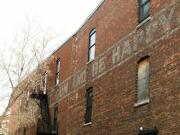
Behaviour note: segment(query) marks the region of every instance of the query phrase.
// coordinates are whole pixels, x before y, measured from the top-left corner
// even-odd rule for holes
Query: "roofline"
[[[62,43],[59,47],[52,52],[47,58],[47,59],[52,55],[57,52],[60,48],[64,46],[66,42],[67,42],[75,35],[79,32],[82,28],[93,16],[96,12],[101,6],[104,2],[106,0],[101,0],[101,1],[97,6],[85,20],[76,31],[72,34],[63,42]]]
[[[85,20],[76,31],[72,34],[63,42],[62,43],[59,47],[52,52],[49,56],[46,56],[48,57],[43,60],[45,61],[49,58],[55,53],[62,47],[64,46],[66,42],[70,40],[70,38],[71,38],[78,33],[81,29],[93,16],[96,12],[101,6],[104,2],[106,0],[101,0],[101,1],[97,6]],[[10,97],[10,99],[6,108],[2,115],[4,116],[8,111],[10,108],[8,107],[11,107],[9,103],[12,98],[12,96],[13,96],[15,91],[13,91]]]

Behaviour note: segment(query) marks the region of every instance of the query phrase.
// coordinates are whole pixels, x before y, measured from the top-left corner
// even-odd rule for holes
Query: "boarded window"
[[[137,86],[138,84],[137,98],[137,102],[141,102],[147,100],[145,101],[149,100],[149,58],[146,58],[139,62],[138,67],[138,82]]]

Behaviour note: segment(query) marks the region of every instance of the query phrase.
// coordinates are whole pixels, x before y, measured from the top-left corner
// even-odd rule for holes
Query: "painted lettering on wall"
[[[166,33],[167,31],[172,30],[172,25],[177,26],[180,22],[180,17],[179,12],[176,10],[180,10],[177,8],[178,6],[176,2],[174,5],[169,6],[169,8],[161,10],[158,14],[154,16],[151,20],[141,28],[137,29],[136,29],[127,35],[123,40],[121,39],[110,49],[109,50],[104,52],[102,56],[97,57],[92,63],[92,75],[93,79],[95,79],[99,76],[107,71],[108,71],[120,63],[134,54],[137,50],[141,49],[141,50],[149,47],[152,45],[152,41],[154,41],[162,37],[162,35]],[[87,80],[87,67],[85,66],[81,71],[74,75],[70,77],[70,79],[65,80],[61,85],[57,95],[58,98],[62,97],[70,93],[72,91],[67,89],[75,89],[83,85]],[[110,62],[111,64],[107,66],[107,61],[110,56]],[[73,81],[70,84],[69,81]],[[178,14],[175,15],[176,11]]]
[[[81,85],[85,82],[86,82],[86,75],[87,77],[86,69],[84,69],[84,70],[80,72],[74,76],[73,75],[73,79],[72,88],[76,88]]]
[[[130,39],[128,40],[126,40],[119,44],[117,45],[119,46],[114,47],[112,50],[112,61],[113,65],[118,63],[120,62],[125,58],[132,54],[137,48],[137,44],[130,44]]]
[[[159,18],[159,20],[161,24],[163,27],[164,31],[170,30],[171,21],[175,10],[175,6],[171,8],[170,11],[168,15],[164,14],[162,14]]]
[[[68,91],[68,85],[69,87],[68,81],[66,81],[61,85],[60,90],[60,95],[59,96],[61,97],[67,95]]]
[[[104,71],[105,71],[106,67],[105,63],[106,59],[106,57],[104,56],[102,57],[101,57],[96,61],[92,64],[92,77],[94,77],[100,74]]]

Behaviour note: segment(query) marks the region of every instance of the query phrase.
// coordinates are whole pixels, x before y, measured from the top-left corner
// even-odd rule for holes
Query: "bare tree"
[[[0,55],[0,67],[3,72],[1,73],[4,77],[6,81],[6,85],[10,88],[12,92],[10,100],[8,105],[3,115],[5,116],[8,111],[10,111],[11,118],[19,122],[14,125],[18,126],[16,128],[20,127],[21,125],[26,126],[31,123],[35,123],[38,117],[40,117],[39,108],[37,101],[29,99],[29,95],[33,90],[37,90],[38,86],[42,87],[42,79],[46,71],[49,75],[51,74],[49,68],[48,63],[49,64],[47,60],[45,60],[46,56],[46,48],[49,43],[53,38],[53,37],[49,35],[48,31],[43,30],[36,26],[35,27],[34,21],[27,20],[26,25],[19,31],[17,33],[15,37],[9,50],[8,57],[3,54]],[[18,110],[10,110],[13,105],[19,105],[13,108],[22,108]],[[24,108],[21,103],[22,101],[24,105],[24,103],[28,101],[29,105]]]

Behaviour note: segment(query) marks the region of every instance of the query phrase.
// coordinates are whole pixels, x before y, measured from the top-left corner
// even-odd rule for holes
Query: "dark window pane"
[[[54,110],[54,121],[53,130],[56,132],[58,132],[58,104],[56,104]]]
[[[140,4],[142,5],[149,1],[150,0],[140,0]]]
[[[92,91],[88,93],[88,95],[87,100],[88,98],[87,103],[87,107],[91,107],[92,105]]]
[[[140,21],[142,21],[147,18],[150,14],[150,0],[141,0],[140,3]]]
[[[86,110],[85,119],[85,123],[91,122],[92,110],[92,104],[93,100],[92,96],[93,98],[92,88],[91,88],[87,90],[87,97]]]
[[[28,135],[27,130],[28,129],[24,128],[24,133],[22,134],[27,135]]]
[[[148,3],[144,5],[141,9],[141,18],[144,19],[150,15],[150,3]]]
[[[91,122],[92,112],[92,108],[88,108],[86,114],[86,118],[85,123],[87,123]]]
[[[145,15],[143,16],[148,16],[149,15],[150,7],[150,3],[146,3],[148,4],[145,4],[143,8],[143,12]]]

